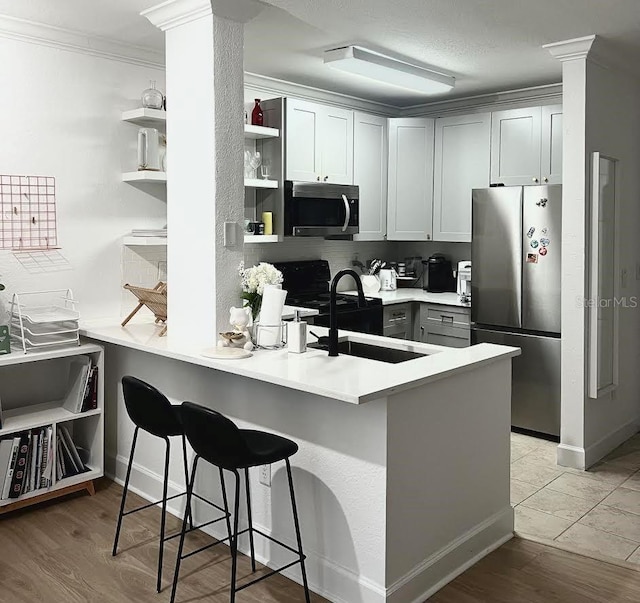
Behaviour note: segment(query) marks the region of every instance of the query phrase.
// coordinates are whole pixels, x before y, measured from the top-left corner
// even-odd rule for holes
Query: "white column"
[[[168,337],[191,343],[214,346],[219,330],[227,330],[230,307],[240,303],[240,282],[236,269],[243,258],[242,220],[244,215],[243,153],[243,22],[255,16],[261,7],[251,0],[170,0],[141,13],[165,33],[168,159],[167,206],[168,238]]]
[[[545,46],[554,57],[562,61],[563,107],[563,163],[562,252],[562,285],[561,308],[562,340],[561,363],[561,441],[558,450],[558,461],[560,465],[583,468],[585,464],[585,415],[587,344],[586,321],[586,310],[582,304],[588,290],[586,257],[588,249],[588,241],[586,237],[588,180],[589,175],[586,152],[587,62],[595,37],[588,37],[556,43]]]

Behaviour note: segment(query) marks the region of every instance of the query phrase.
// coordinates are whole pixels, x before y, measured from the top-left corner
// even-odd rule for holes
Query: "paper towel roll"
[[[260,313],[258,330],[257,345],[265,347],[272,347],[280,345],[282,338],[282,317],[287,291],[275,285],[266,285],[264,289],[262,303]]]
[[[272,212],[262,212],[261,218],[264,225],[264,235],[273,235],[273,216]]]

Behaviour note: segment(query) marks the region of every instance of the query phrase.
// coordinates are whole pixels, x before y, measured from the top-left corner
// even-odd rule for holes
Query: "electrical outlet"
[[[271,487],[271,465],[261,465],[259,471],[259,482],[267,487]]]

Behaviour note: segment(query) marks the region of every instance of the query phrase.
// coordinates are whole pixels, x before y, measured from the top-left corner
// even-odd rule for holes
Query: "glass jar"
[[[143,91],[141,98],[142,100],[142,107],[147,108],[161,110],[163,109],[163,102],[164,98],[161,92],[156,89],[156,82],[151,79],[149,88]]]

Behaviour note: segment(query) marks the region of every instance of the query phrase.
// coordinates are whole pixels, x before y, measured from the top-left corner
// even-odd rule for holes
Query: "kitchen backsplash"
[[[273,244],[260,244],[246,245],[244,249],[245,264],[249,266],[264,261],[268,262],[300,260],[325,259],[329,261],[332,275],[345,268],[352,268],[352,261],[355,257],[364,264],[371,259],[378,258],[389,261],[402,261],[405,257],[420,256],[424,259],[435,253],[443,253],[451,260],[455,268],[458,261],[470,259],[471,247],[469,243],[409,242],[391,242],[383,241],[367,242],[296,238],[287,238],[284,242]],[[123,246],[122,259],[122,285],[128,283],[152,288],[159,280],[167,281],[167,260],[165,247],[131,247]],[[122,315],[129,313],[136,305],[134,295],[122,289]],[[353,289],[353,283],[348,278],[340,282],[340,290]]]

